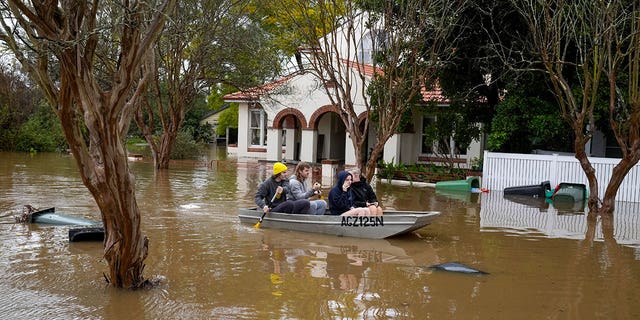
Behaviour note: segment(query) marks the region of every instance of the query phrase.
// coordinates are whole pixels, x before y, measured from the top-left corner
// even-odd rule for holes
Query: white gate
[[[589,184],[577,159],[572,156],[525,154],[497,153],[485,151],[483,163],[482,187],[491,190],[501,191],[507,187],[539,184],[544,181],[550,181],[552,188],[561,182]],[[640,202],[640,165],[636,164],[629,172],[623,181],[617,194],[616,201]],[[610,179],[613,168],[621,160],[612,158],[598,158],[590,157],[589,159],[595,169],[599,185],[599,193],[601,198]]]

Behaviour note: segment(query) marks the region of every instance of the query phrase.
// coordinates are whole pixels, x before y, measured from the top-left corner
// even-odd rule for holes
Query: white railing
[[[525,154],[497,153],[485,151],[483,163],[482,187],[491,190],[501,191],[507,187],[539,184],[544,181],[550,181],[552,188],[561,182],[589,184],[578,161],[572,156]],[[640,164],[636,164],[629,172],[623,181],[617,194],[616,201],[640,202]],[[602,198],[614,167],[621,159],[589,157],[589,159],[595,169],[599,185],[599,193]]]

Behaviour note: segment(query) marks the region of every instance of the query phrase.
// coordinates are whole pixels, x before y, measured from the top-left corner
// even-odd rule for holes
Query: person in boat
[[[290,192],[290,188],[287,177],[287,172],[288,168],[283,164],[279,162],[276,162],[273,167],[273,175],[269,178],[260,184],[254,198],[255,204],[265,212],[265,213],[271,211],[276,212],[287,213],[310,214],[310,201],[306,199],[292,200],[288,200],[287,196]]]
[[[380,206],[375,193],[369,183],[368,184],[365,177],[361,177],[361,173],[358,168],[354,168],[348,171],[352,176],[352,181],[350,189],[353,196],[353,202],[356,207],[364,207],[369,209],[371,215],[381,216],[383,214],[383,210]]]
[[[369,210],[366,208],[358,208],[354,206],[352,194],[350,188],[352,181],[352,175],[347,171],[340,171],[337,176],[337,183],[330,191],[328,196],[329,200],[329,207],[332,215],[353,216],[366,216],[371,215]]]
[[[302,161],[297,164],[293,175],[289,179],[290,192],[287,196],[287,199],[295,200],[302,199],[308,199],[320,195],[321,184],[317,182],[313,184],[312,188],[308,188],[307,183],[308,182],[311,170],[311,164]],[[322,215],[326,212],[327,204],[325,200],[317,199],[319,200],[310,200],[311,214],[318,215]]]

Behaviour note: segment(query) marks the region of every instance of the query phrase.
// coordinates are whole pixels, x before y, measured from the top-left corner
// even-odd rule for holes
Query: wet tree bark
[[[63,131],[80,172],[83,182],[93,196],[101,212],[105,231],[104,256],[109,268],[108,280],[112,285],[122,288],[138,288],[146,283],[143,275],[144,261],[148,253],[148,240],[140,232],[140,214],[135,195],[135,180],[129,168],[124,145],[124,139],[135,110],[137,98],[146,79],[137,73],[147,51],[156,39],[167,16],[175,4],[175,0],[162,0],[157,7],[154,3],[148,7],[137,2],[122,1],[107,9],[108,3],[94,2],[36,2],[10,1],[9,7],[4,7],[16,20],[0,20],[3,31],[17,28],[6,24],[18,21],[21,32],[0,33],[0,41],[4,42],[40,87],[61,122]],[[126,22],[106,19],[109,27],[100,26],[103,10],[111,9]],[[98,65],[98,61],[118,61],[112,65]],[[112,52],[102,51],[108,49],[117,50],[117,57]],[[109,45],[100,45],[108,37]],[[17,38],[16,33],[28,36]]]

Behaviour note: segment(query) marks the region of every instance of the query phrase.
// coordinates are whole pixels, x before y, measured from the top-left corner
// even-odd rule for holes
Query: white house
[[[335,160],[348,166],[355,165],[355,151],[343,123],[337,115],[339,110],[331,104],[317,78],[311,73],[299,71],[276,81],[251,90],[229,94],[224,97],[225,102],[239,102],[238,133],[238,142],[236,147],[230,146],[227,151],[240,157],[251,157],[270,161],[297,160],[318,163],[324,160]],[[383,156],[385,162],[412,164],[424,162],[437,162],[438,158],[432,152],[433,146],[424,145],[424,127],[432,121],[432,117],[417,114],[413,117],[415,133],[396,134],[386,143]],[[475,142],[458,157],[463,167],[468,165],[471,160],[482,155],[483,147],[480,142]],[[425,97],[439,101],[446,106],[447,100],[437,91],[425,92]],[[361,119],[366,116],[364,105],[356,103],[356,111]],[[367,149],[373,146],[372,142],[375,137],[375,123],[368,134],[369,140]]]
[[[216,130],[219,123],[219,118],[221,114],[221,112],[229,108],[229,104],[226,104],[221,107],[215,110],[210,111],[206,114],[203,117],[200,121],[201,126],[202,125],[207,124],[211,125],[212,130],[214,134],[214,137],[216,141],[222,139],[220,138],[228,139],[228,135],[226,133],[224,137],[220,137],[216,134]]]
[[[340,110],[332,104],[319,78],[303,67],[276,81],[245,91],[224,95],[225,102],[239,102],[238,133],[238,146],[228,148],[228,152],[241,157],[251,157],[269,161],[296,160],[314,163],[327,162],[343,164],[347,166],[355,166],[356,158],[353,145],[343,123],[338,115]],[[383,160],[388,163],[399,163],[410,164],[442,161],[432,151],[434,146],[424,145],[424,128],[434,118],[416,113],[413,119],[414,133],[395,134],[386,142],[383,154]],[[351,60],[335,59],[343,70],[350,70],[354,79],[358,79],[360,74],[364,74],[366,79],[370,79],[374,71],[370,58],[372,50],[370,33],[365,34],[355,51]],[[468,149],[455,156],[461,167],[467,167],[472,159],[481,157],[483,150],[482,142],[473,142]],[[352,96],[356,113],[361,121],[368,116],[362,99],[363,83],[359,81],[353,81]],[[442,106],[448,106],[448,100],[442,96],[440,90],[429,91],[425,90],[423,94],[425,101],[435,101]],[[372,122],[367,137],[366,151],[374,145],[376,125]],[[304,51],[306,59],[313,59],[313,50]],[[343,44],[337,47],[347,47]]]

